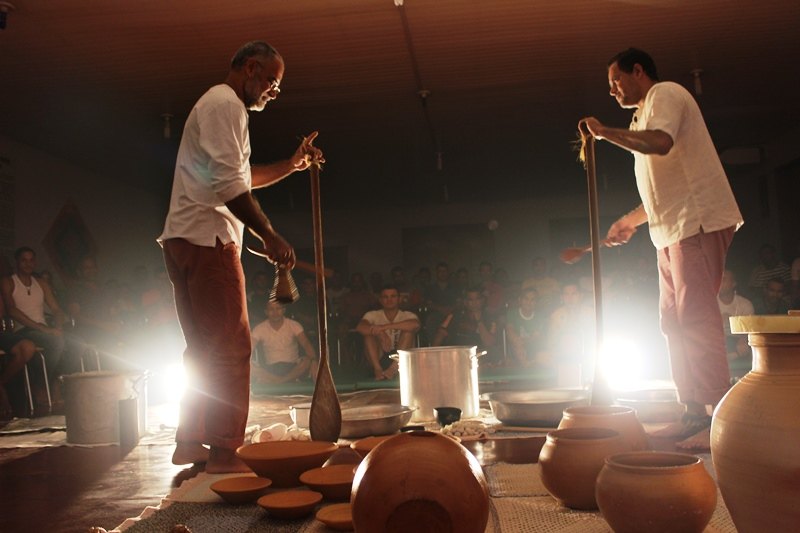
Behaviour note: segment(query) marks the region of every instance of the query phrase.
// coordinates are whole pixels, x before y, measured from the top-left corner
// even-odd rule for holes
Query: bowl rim
[[[217,493],[235,494],[264,489],[270,487],[272,483],[272,480],[268,478],[257,476],[244,476],[227,477],[214,482],[208,487],[213,491]],[[225,485],[234,481],[241,482],[244,480],[253,480],[254,485],[240,488],[226,488]]]
[[[261,496],[257,501],[258,505],[268,510],[273,509],[283,510],[298,509],[315,505],[323,500],[323,495],[319,492],[311,490],[284,490]]]
[[[252,460],[271,461],[310,457],[330,452],[333,453],[338,449],[338,445],[333,442],[321,441],[313,441],[287,440],[285,441],[270,441],[247,444],[239,447],[236,451],[236,456],[243,460]],[[254,451],[258,449],[275,452],[270,454],[255,455]],[[291,450],[291,453],[285,453]]]
[[[325,467],[319,467],[308,470],[302,473],[299,477],[301,483],[308,485],[327,486],[344,485],[352,482],[355,476],[355,471],[359,465],[347,464],[341,464],[337,465],[332,465]],[[325,472],[330,472],[333,479],[319,479],[319,475]]]

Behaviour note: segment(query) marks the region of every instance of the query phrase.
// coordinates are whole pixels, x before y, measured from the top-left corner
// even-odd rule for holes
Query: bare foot
[[[704,415],[695,415],[687,413],[683,415],[680,421],[672,423],[661,429],[649,433],[649,436],[661,438],[684,438],[689,437],[701,431],[710,427],[711,421],[711,417]]]
[[[681,450],[697,452],[705,452],[710,451],[710,427],[705,429],[704,429],[686,439],[676,443],[676,447]]]
[[[233,450],[212,446],[209,458],[206,464],[206,472],[210,474],[227,473],[249,473],[253,471],[235,455],[235,451]]]
[[[397,363],[393,362],[382,374],[385,379],[390,380],[394,378],[397,374],[399,369]]]
[[[172,463],[176,465],[184,465],[189,464],[204,463],[209,460],[209,450],[201,444],[196,442],[178,442],[172,457]]]

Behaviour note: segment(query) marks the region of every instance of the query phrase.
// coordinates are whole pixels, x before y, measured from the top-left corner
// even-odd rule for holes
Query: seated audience
[[[35,343],[11,332],[12,321],[6,318],[6,311],[1,297],[0,299],[0,319],[2,319],[2,329],[0,329],[0,349],[3,353],[0,357],[0,420],[4,421],[13,418],[13,410],[7,392],[7,386],[31,359],[36,351]]]
[[[523,366],[527,366],[537,362],[541,352],[545,349],[545,344],[547,329],[547,318],[537,310],[537,294],[535,289],[529,288],[524,290],[519,294],[517,307],[508,310],[505,328],[509,350],[514,358],[515,362]]]
[[[547,268],[547,263],[544,257],[535,257],[531,263],[532,269],[531,274],[523,280],[520,289],[535,288],[538,296],[538,301],[541,312],[550,313],[558,306],[560,287],[559,282],[554,278],[548,275]]]
[[[479,350],[488,350],[490,358],[497,357],[497,353],[492,353],[497,339],[497,325],[493,318],[485,311],[483,294],[480,288],[474,287],[467,289],[463,303],[459,309],[447,315],[439,327],[433,339],[433,346],[441,346],[446,344],[452,346],[477,346]]]
[[[592,379],[594,368],[595,344],[594,315],[592,307],[584,303],[582,292],[577,283],[567,282],[561,289],[561,305],[550,316],[548,331],[549,356],[551,364],[558,369],[560,386],[581,386]]]
[[[779,278],[774,278],[766,281],[762,288],[761,295],[753,300],[754,313],[757,315],[780,315],[787,314],[788,310],[788,304],[785,297],[785,283],[783,279]]]
[[[718,304],[722,317],[726,340],[727,355],[730,361],[737,359],[751,356],[751,350],[746,335],[732,334],[729,317],[734,316],[754,315],[754,305],[746,298],[736,293],[737,284],[734,273],[730,270],[725,270],[722,277],[720,289],[718,295]]]
[[[251,329],[266,319],[265,309],[269,299],[271,288],[271,277],[267,272],[262,270],[255,273],[252,279],[251,290],[247,293],[248,313]]]
[[[398,367],[396,361],[392,361],[386,366],[385,360],[389,354],[395,353],[399,349],[408,349],[414,346],[415,336],[420,327],[419,319],[414,313],[400,309],[399,304],[399,294],[397,288],[392,285],[386,285],[381,289],[379,297],[380,309],[366,312],[357,327],[357,331],[363,336],[365,352],[374,374],[376,380],[392,379],[396,374]]]
[[[497,317],[504,310],[505,300],[505,289],[501,284],[495,281],[492,264],[486,261],[482,261],[479,266],[479,274],[480,280],[479,287],[481,288],[486,303],[485,307],[487,312]]]
[[[448,264],[444,262],[440,262],[436,265],[435,272],[435,278],[433,282],[427,285],[427,290],[424,296],[427,313],[424,326],[425,332],[426,339],[434,339],[438,328],[447,315],[452,313],[460,296],[459,292],[455,285],[450,283],[450,273]]]
[[[64,373],[68,373],[77,370],[73,364],[61,360],[65,353],[66,339],[63,327],[66,316],[56,300],[48,283],[35,277],[36,257],[35,251],[28,247],[22,247],[16,250],[14,257],[16,262],[15,273],[11,276],[2,279],[2,295],[8,315],[15,323],[15,333],[43,348],[47,366],[49,383],[57,390],[57,377]],[[45,303],[53,314],[54,325],[48,324],[45,315]]]
[[[753,268],[748,285],[748,289],[752,298],[756,299],[761,293],[768,281],[775,279],[788,283],[791,279],[791,271],[789,266],[780,260],[776,250],[772,245],[764,244],[759,251],[759,255],[760,263]]]
[[[266,320],[256,326],[252,331],[252,341],[254,349],[251,368],[251,379],[254,383],[265,384],[285,383],[308,377],[315,377],[317,367],[313,363],[315,356],[314,350],[300,323],[285,317],[285,306],[278,302],[268,302],[266,306]]]

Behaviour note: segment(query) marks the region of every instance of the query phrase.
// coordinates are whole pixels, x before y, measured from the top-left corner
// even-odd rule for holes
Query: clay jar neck
[[[586,446],[593,447],[603,443],[615,444],[623,441],[623,437],[615,430],[604,428],[582,427],[576,427],[572,428],[566,428],[552,431],[547,434],[547,442],[553,445],[566,446]]]
[[[800,374],[800,334],[784,333],[749,333],[748,342],[753,349],[753,372],[771,374]]]
[[[702,460],[697,457],[686,454],[666,452],[633,452],[613,455],[606,459],[606,465],[610,468],[617,471],[631,474],[646,475],[679,475],[688,473],[699,468],[703,469]]]

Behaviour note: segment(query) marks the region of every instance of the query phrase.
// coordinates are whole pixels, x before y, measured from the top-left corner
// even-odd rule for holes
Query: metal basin
[[[501,391],[485,394],[484,398],[488,400],[494,415],[499,421],[509,426],[550,427],[556,427],[561,419],[563,410],[569,407],[589,404],[588,392],[581,389],[546,389],[531,391]]]
[[[381,404],[369,406],[348,408],[342,409],[342,424],[340,438],[359,438],[369,436],[389,435],[397,432],[410,421],[416,408],[398,404]]]
[[[678,402],[676,389],[646,389],[644,390],[631,390],[618,393],[616,403],[620,405],[630,407],[636,410],[637,418],[642,422],[672,422],[678,420],[685,410],[682,404]]]

